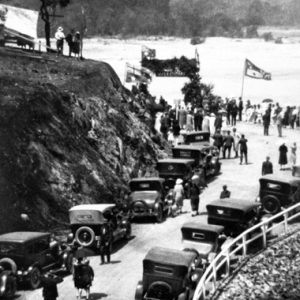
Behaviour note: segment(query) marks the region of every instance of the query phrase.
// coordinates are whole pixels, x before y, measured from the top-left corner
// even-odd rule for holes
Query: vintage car
[[[219,174],[221,168],[221,164],[219,160],[219,153],[218,149],[214,146],[210,146],[209,144],[205,144],[199,145],[191,144],[193,145],[179,145],[173,148],[172,147],[172,152],[173,158],[188,159],[194,159],[194,166],[193,164],[194,169],[202,169],[204,172],[204,176],[205,178],[209,176],[214,176]]]
[[[186,133],[184,135],[184,143],[187,144],[202,143],[209,144],[210,138],[210,133],[205,131],[196,131],[192,132]]]
[[[154,216],[158,222],[163,222],[164,216],[168,215],[170,202],[167,198],[167,193],[164,187],[165,180],[161,178],[157,177],[145,177],[143,178],[136,178],[131,180],[129,185],[131,192],[129,196],[129,210],[131,218],[137,217]],[[172,191],[170,197],[174,197]]]
[[[129,239],[131,236],[131,225],[126,214],[125,216],[115,204],[84,204],[72,207],[69,211],[70,226],[73,233],[69,234],[68,240],[71,244],[74,240],[81,246],[86,247],[98,247],[100,242],[103,224],[105,226],[109,225],[112,230],[112,236],[113,242],[122,238]]]
[[[281,209],[281,207],[286,207],[292,204],[300,201],[300,178],[294,177],[290,175],[280,176],[280,177],[273,174],[269,174],[264,176],[259,179],[260,183],[260,187],[259,196],[258,200],[260,201],[265,212],[272,214],[278,213]]]
[[[227,198],[225,199],[220,199],[213,201],[206,206],[208,214],[208,224],[211,224],[224,226],[224,233],[228,236],[237,236],[245,230],[262,221],[264,217],[268,218],[270,216],[268,215],[263,216],[263,211],[262,211],[260,203],[253,201],[246,200],[240,199]]]
[[[16,274],[18,282],[23,282],[28,283],[31,288],[35,289],[39,287],[41,280],[41,274],[50,270],[57,271],[65,271],[71,274],[73,265],[73,255],[70,248],[66,244],[55,241],[51,241],[51,233],[35,232],[12,232],[0,235],[0,265],[6,265],[6,267]]]
[[[188,249],[193,250],[203,259],[208,263],[210,263],[220,251],[222,246],[226,240],[226,236],[224,234],[224,227],[217,225],[205,224],[202,222],[197,222],[188,222],[183,224],[181,228],[182,236],[182,241],[184,249],[186,250]]]
[[[164,184],[166,188],[172,189],[174,187],[176,179],[180,178],[185,183],[190,180],[193,174],[193,166],[196,160],[192,159],[181,159],[169,158],[167,159],[158,160],[156,167],[159,173],[159,177],[166,179]]]
[[[188,300],[192,299],[196,285],[202,274],[203,270],[198,268],[198,258],[197,254],[191,251],[184,251],[159,247],[151,248],[143,260],[143,280],[139,282],[136,289],[135,300]]]

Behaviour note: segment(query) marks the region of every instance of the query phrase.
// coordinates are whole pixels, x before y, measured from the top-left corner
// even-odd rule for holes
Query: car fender
[[[0,265],[1,265],[5,268],[3,269],[8,269],[4,266],[9,266],[11,271],[12,271],[13,274],[16,274],[17,270],[17,266],[15,262],[10,258],[6,257],[1,259],[0,260]]]
[[[135,300],[142,300],[143,296],[143,282],[141,281],[139,281],[136,288],[135,296]]]

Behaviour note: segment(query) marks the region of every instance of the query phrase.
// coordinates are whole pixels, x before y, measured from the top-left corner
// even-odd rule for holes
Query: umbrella
[[[265,103],[269,103],[273,102],[273,100],[268,98],[266,99],[265,99],[261,102]]]

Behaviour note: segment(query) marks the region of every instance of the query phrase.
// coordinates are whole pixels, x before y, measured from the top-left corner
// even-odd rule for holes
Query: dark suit
[[[273,166],[271,162],[270,161],[266,161],[262,163],[262,175],[271,174],[273,173]]]

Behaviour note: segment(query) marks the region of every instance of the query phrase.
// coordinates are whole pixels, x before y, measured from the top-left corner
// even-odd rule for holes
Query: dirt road
[[[151,223],[152,222],[133,224],[133,238],[126,245],[119,245],[112,257],[112,264],[99,265],[100,261],[100,257],[91,257],[90,262],[94,269],[95,273],[95,279],[91,291],[91,300],[97,300],[101,299],[108,300],[127,300],[134,299],[135,290],[137,282],[142,279],[142,260],[149,249],[154,246],[160,246],[174,248],[181,248],[181,243],[180,228],[183,223],[191,219],[189,202],[186,200],[184,206],[185,213],[175,218],[168,219],[161,224]],[[270,128],[270,136],[264,138],[262,126],[258,125],[243,123],[238,123],[237,129],[240,133],[244,133],[248,139],[249,165],[239,165],[239,159],[222,159],[222,174],[210,182],[208,186],[201,195],[200,209],[201,213],[205,213],[205,205],[211,201],[219,197],[223,185],[227,184],[228,188],[231,192],[232,197],[244,199],[253,199],[257,196],[259,187],[258,180],[261,174],[261,164],[267,154],[270,156],[273,163],[275,173],[291,172],[289,171],[279,171],[278,160],[278,148],[281,142],[285,141],[288,146],[293,142],[299,140],[300,134],[298,130],[293,131],[289,129],[283,130],[284,138],[278,138],[275,127]],[[77,299],[71,276],[65,278],[63,283],[59,285],[59,300]],[[42,300],[41,289],[34,291],[19,291],[19,300]],[[205,214],[192,218],[195,220],[206,220]]]

